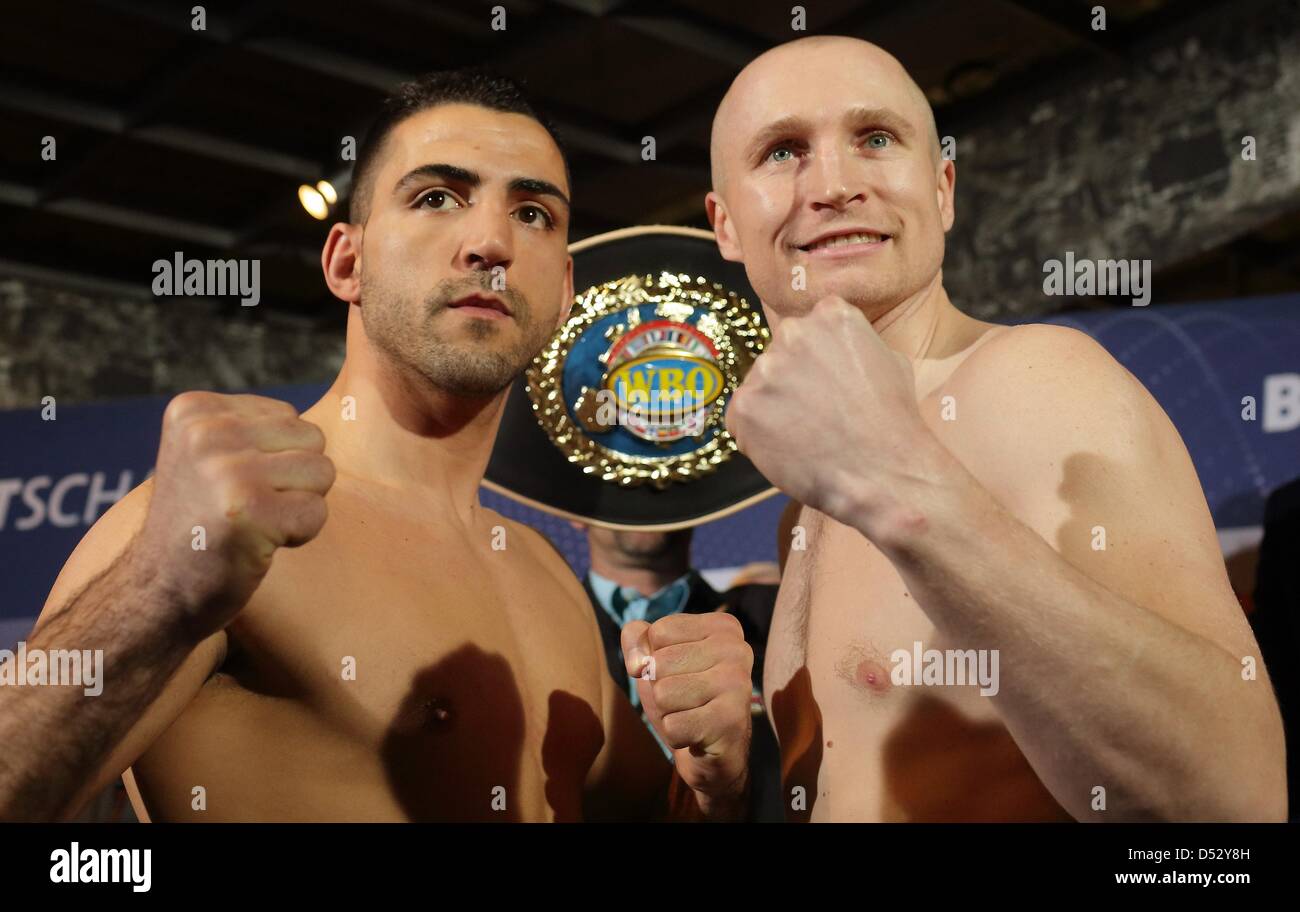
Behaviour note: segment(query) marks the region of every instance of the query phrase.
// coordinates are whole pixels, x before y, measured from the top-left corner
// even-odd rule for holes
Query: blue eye
[[[873,149],[883,149],[888,147],[892,142],[892,137],[886,133],[878,132],[870,135],[868,139],[868,145]],[[877,140],[881,140],[881,143],[877,143]]]
[[[769,158],[774,161],[783,161],[788,160],[793,157],[793,151],[786,147],[781,147],[774,150],[770,153]]]

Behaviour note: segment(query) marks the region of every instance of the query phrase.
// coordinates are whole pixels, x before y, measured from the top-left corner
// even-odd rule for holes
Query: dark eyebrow
[[[518,192],[551,196],[563,203],[566,208],[570,208],[570,202],[566,195],[555,185],[551,182],[535,178],[516,178],[509,183],[508,190],[513,193]]]
[[[395,185],[394,192],[400,194],[406,188],[424,179],[437,179],[460,184],[474,188],[482,185],[481,175],[463,167],[446,163],[433,163],[419,166],[406,174]],[[552,196],[562,202],[566,208],[570,207],[569,199],[554,183],[537,178],[520,177],[512,180],[508,186],[508,191],[514,193],[520,192]]]
[[[458,183],[472,187],[478,187],[482,182],[479,174],[459,166],[445,163],[435,163],[422,165],[408,172],[397,182],[394,188],[394,193],[400,193],[408,186],[426,178],[433,178]]]

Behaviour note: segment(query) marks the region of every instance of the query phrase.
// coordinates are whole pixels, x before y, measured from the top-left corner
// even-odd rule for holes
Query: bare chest
[[[903,669],[902,655],[947,645],[888,559],[860,533],[805,508],[800,525],[807,534],[805,550],[791,552],[776,609],[765,671],[765,690],[775,696],[802,675],[817,692],[820,703],[833,705],[845,700],[877,714],[906,699],[911,665]],[[944,699],[960,699],[950,693]]]
[[[243,614],[231,630],[249,665],[271,689],[330,692],[343,685],[362,711],[386,723],[409,696],[465,706],[501,702],[502,696],[515,693],[522,708],[558,689],[597,700],[598,666],[582,616],[569,595],[523,548],[493,550],[489,542],[478,543],[432,530],[404,535],[400,529],[378,536],[354,535],[344,546],[342,529],[286,557],[282,578],[270,581],[278,597]]]
[[[582,783],[605,738],[599,714],[601,665],[589,630],[567,590],[520,545],[507,540],[504,549],[431,530],[390,525],[382,533],[366,529],[369,524],[335,514],[320,537],[301,549],[280,552],[259,594],[229,630],[230,654],[218,677],[207,684],[164,749],[188,761],[196,757],[195,744],[222,733],[203,755],[212,779],[241,794],[241,819],[575,819],[581,815]]]

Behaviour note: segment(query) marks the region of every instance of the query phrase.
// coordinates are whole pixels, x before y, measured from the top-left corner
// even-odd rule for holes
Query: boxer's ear
[[[715,191],[709,191],[705,198],[706,213],[714,232],[717,245],[724,259],[735,262],[742,262],[740,247],[724,204],[720,196]]]
[[[937,176],[937,200],[945,234],[951,229],[955,218],[954,200],[955,194],[955,162],[951,160],[943,160]]]
[[[358,303],[360,296],[361,243],[364,230],[362,226],[336,222],[330,229],[322,250],[321,262],[326,284],[334,296],[348,303]]]
[[[556,332],[564,325],[572,308],[574,300],[573,265],[573,258],[569,256],[566,263],[566,271],[563,286],[563,296],[557,317],[555,328]]]

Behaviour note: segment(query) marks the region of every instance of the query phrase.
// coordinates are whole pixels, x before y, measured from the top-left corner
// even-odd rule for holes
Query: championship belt
[[[722,260],[710,231],[658,226],[620,230],[573,243],[575,298],[568,319],[511,388],[484,483],[490,489],[548,513],[607,528],[653,530],[685,528],[724,516],[777,492],[740,452],[725,425],[725,407],[770,338],[758,302],[741,265]]]

